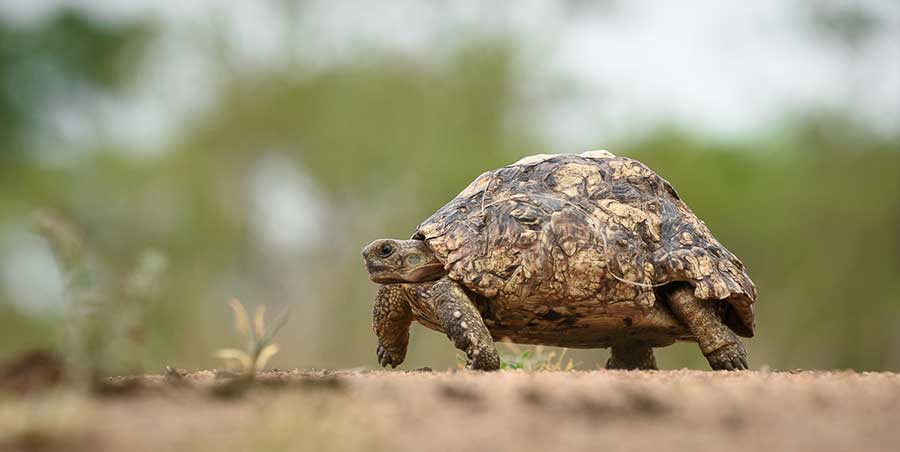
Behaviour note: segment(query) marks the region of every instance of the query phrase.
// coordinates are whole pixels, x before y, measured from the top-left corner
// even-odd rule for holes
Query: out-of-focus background
[[[68,347],[69,327],[86,303],[106,321],[95,341],[107,348],[132,348],[119,370],[214,367],[212,350],[237,343],[226,302],[235,296],[248,305],[290,306],[292,315],[277,339],[283,350],[272,363],[279,367],[376,367],[370,313],[375,287],[369,282],[358,251],[376,237],[409,237],[415,226],[479,174],[529,154],[603,149],[640,159],[671,181],[718,238],[745,262],[759,289],[758,337],[748,341],[754,367],[900,370],[900,5],[894,0],[757,2],[523,1],[513,8],[490,2],[222,0],[1,0],[0,19],[0,359],[33,347]],[[416,326],[405,367],[455,367],[455,349],[444,336]],[[659,351],[660,366],[706,368],[705,361],[692,343]],[[592,369],[606,360],[605,350],[573,353],[580,367]],[[56,238],[60,260],[36,223]]]

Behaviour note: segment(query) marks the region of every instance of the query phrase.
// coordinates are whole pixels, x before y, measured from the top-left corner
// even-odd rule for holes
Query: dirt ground
[[[616,371],[568,372],[538,372],[508,371],[490,374],[422,371],[413,372],[327,371],[269,371],[246,393],[228,395],[213,372],[141,377],[135,387],[125,378],[122,393],[89,397],[86,392],[67,389],[0,396],[0,451],[24,450],[93,451],[571,451],[681,450],[702,451],[900,451],[900,375],[888,373],[816,372],[771,373],[767,372],[719,373],[693,371],[632,372]]]

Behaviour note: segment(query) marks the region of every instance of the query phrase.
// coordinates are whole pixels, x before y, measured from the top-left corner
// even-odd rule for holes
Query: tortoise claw
[[[490,345],[479,348],[474,347],[466,352],[467,358],[467,368],[471,370],[490,371],[495,371],[500,369],[500,362],[499,355],[491,343]]]
[[[404,353],[393,351],[379,344],[376,351],[379,364],[383,367],[391,366],[391,368],[395,368],[401,364],[405,358]]]
[[[711,353],[707,357],[710,365],[713,370],[725,370],[730,371],[749,370],[747,352],[742,343],[733,343],[725,346]]]

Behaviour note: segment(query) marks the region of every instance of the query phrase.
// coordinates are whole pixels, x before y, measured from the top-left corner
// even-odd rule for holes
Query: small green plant
[[[69,300],[67,315],[59,347],[66,358],[67,374],[77,381],[89,383],[95,390],[102,390],[109,384],[107,377],[124,373],[139,373],[143,370],[144,331],[149,309],[157,300],[167,268],[167,257],[161,252],[149,248],[136,257],[136,265],[127,272],[115,271],[94,253],[78,226],[73,220],[58,212],[46,210],[36,214],[35,228],[47,241],[66,281],[66,295]]]
[[[546,352],[543,346],[524,348],[508,340],[503,340],[499,349],[501,364],[501,370],[550,371],[572,371],[580,363],[575,363],[573,359],[566,360],[567,349],[563,348],[561,352],[552,351]],[[457,369],[464,370],[468,364],[465,354],[458,351],[456,355]]]
[[[235,316],[235,330],[244,337],[246,342],[244,350],[230,348],[218,350],[214,355],[218,358],[224,360],[230,368],[239,372],[244,377],[252,379],[260,369],[264,369],[270,359],[280,351],[279,346],[271,342],[279,330],[285,325],[288,315],[288,310],[281,311],[275,318],[271,329],[267,329],[265,316],[266,312],[266,306],[258,306],[255,310],[252,323],[248,312],[239,300],[233,299],[228,302]]]
[[[559,354],[555,351],[545,352],[544,347],[539,345],[532,348],[525,349],[507,340],[500,342],[503,346],[500,353],[501,363],[501,369],[506,370],[547,371],[572,371],[576,365],[573,359],[569,358],[566,362],[566,356],[568,349],[563,349]]]
[[[528,367],[532,367],[532,361],[530,358],[530,351],[527,350],[516,355],[505,354],[501,356],[501,369],[506,370],[532,370]]]

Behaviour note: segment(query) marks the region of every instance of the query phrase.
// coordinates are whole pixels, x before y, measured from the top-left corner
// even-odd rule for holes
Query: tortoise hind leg
[[[652,347],[644,344],[630,342],[613,345],[611,348],[611,356],[606,364],[606,368],[612,370],[658,370]]]
[[[713,370],[748,370],[747,352],[739,337],[723,323],[715,308],[714,302],[698,299],[693,295],[693,291],[688,285],[676,289],[669,296],[669,305],[675,313],[688,327],[695,338]]]

